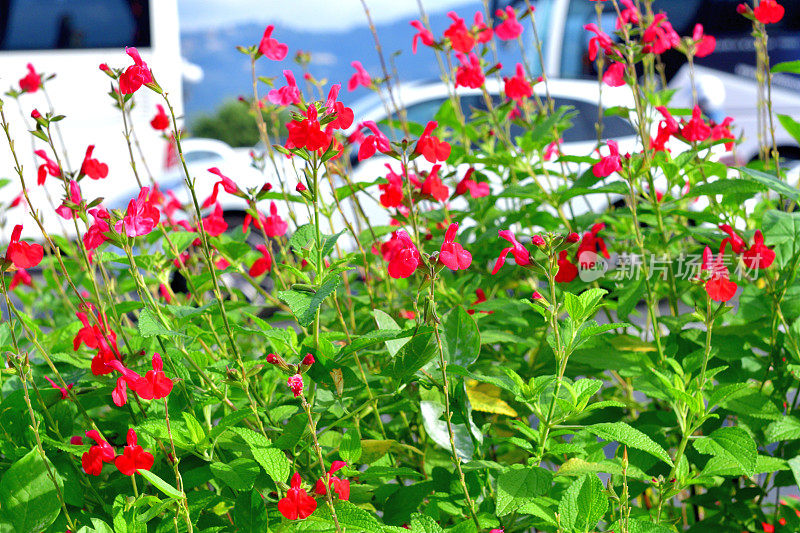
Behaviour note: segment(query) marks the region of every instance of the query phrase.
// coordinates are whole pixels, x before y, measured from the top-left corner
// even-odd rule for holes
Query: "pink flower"
[[[407,278],[411,276],[420,264],[420,256],[419,252],[408,234],[405,230],[398,230],[392,240],[395,241],[395,246],[388,255],[388,273],[390,277],[397,279]]]
[[[412,39],[412,53],[416,55],[417,49],[417,44],[418,40],[421,41],[424,46],[432,46],[434,43],[434,38],[432,32],[424,27],[424,25],[419,20],[413,20],[409,24],[417,30],[417,32]]]
[[[32,278],[28,272],[24,269],[19,269],[15,271],[15,272],[9,285],[9,290],[13,291],[16,288],[21,284],[28,286],[32,286]]]
[[[149,187],[143,187],[140,192],[136,200],[130,200],[126,214],[122,221],[118,222],[115,227],[116,231],[121,232],[124,230],[125,234],[129,237],[143,236],[149,234],[158,224],[160,217],[160,213],[158,209],[152,201],[152,198],[148,199],[150,191]]]
[[[47,175],[55,177],[61,177],[61,171],[57,163],[53,161],[49,158],[44,150],[35,150],[34,154],[46,161],[38,167],[37,182],[38,185],[44,185]]]
[[[526,78],[522,64],[517,63],[514,77],[505,77],[504,91],[507,97],[520,103],[525,98],[532,96],[532,87],[530,83]]]
[[[476,89],[481,87],[485,81],[485,77],[480,64],[478,56],[471,52],[468,58],[461,53],[456,53],[457,58],[461,64],[456,71],[456,87],[461,86]]]
[[[99,208],[91,209],[87,212],[94,218],[94,223],[89,227],[83,237],[84,244],[88,250],[93,250],[97,248],[104,242],[108,240],[105,234],[110,232],[110,227],[107,221],[110,219],[110,214],[104,208],[100,207]]]
[[[599,178],[606,177],[615,172],[621,170],[621,160],[618,149],[618,144],[613,140],[610,139],[606,142],[610,152],[608,156],[601,157],[601,158],[593,167],[593,172],[594,176]]]
[[[123,95],[127,94],[131,94],[138,90],[143,85],[153,83],[152,74],[147,65],[141,58],[138,51],[135,47],[126,48],[126,53],[133,59],[134,64],[129,66],[119,77],[119,87],[120,91]]]
[[[603,81],[608,85],[612,87],[617,87],[625,85],[624,72],[625,74],[625,64],[618,62],[612,62],[611,64],[603,75]]]
[[[79,207],[82,202],[82,198],[80,188],[76,180],[70,180],[69,185],[69,195],[68,200],[75,205],[75,208]],[[56,208],[56,212],[64,219],[69,220],[73,218],[73,207],[69,206],[62,202],[62,205]]]
[[[505,8],[505,18],[500,24],[495,27],[494,32],[498,38],[498,39],[506,41],[515,39],[520,36],[523,31],[523,25],[517,20],[516,13],[513,7],[509,6]],[[502,10],[497,10],[495,15],[499,18],[503,17],[504,14]]]
[[[388,138],[381,132],[374,121],[366,121],[359,126],[368,128],[373,134],[365,136],[360,145],[358,153],[358,160],[361,161],[370,157],[378,151],[385,153],[391,152],[392,148]]]
[[[501,230],[498,234],[503,239],[512,244],[512,246],[503,249],[498,258],[492,271],[492,275],[496,274],[505,263],[506,257],[510,252],[514,258],[517,265],[522,266],[530,264],[530,253],[516,238],[514,234],[509,230]]]
[[[465,175],[465,177],[457,184],[455,194],[456,196],[465,194],[468,190],[472,198],[476,198],[488,196],[490,193],[490,188],[488,183],[484,182],[478,182],[470,178],[474,172],[474,168],[470,168]]]
[[[288,228],[288,223],[283,220],[278,214],[276,205],[273,200],[270,204],[270,216],[267,216],[264,221],[264,230],[268,237],[275,237],[285,235]]]
[[[698,23],[694,28],[692,38],[696,43],[695,56],[700,58],[705,57],[713,53],[716,45],[716,41],[715,37],[704,34],[702,25]]]
[[[372,84],[372,78],[359,61],[354,61],[350,64],[356,71],[349,80],[348,85],[348,91],[354,91],[359,86],[363,86],[366,88],[370,88]]]
[[[107,164],[103,163],[96,159],[91,158],[95,146],[90,144],[87,148],[80,172],[85,175],[94,180],[102,179],[107,177],[109,169]]]
[[[475,44],[475,39],[467,27],[463,19],[454,12],[447,12],[447,15],[453,22],[443,33],[444,37],[448,39],[452,48],[456,51],[463,54],[470,53]]]
[[[287,85],[278,89],[269,90],[267,97],[270,102],[277,105],[287,106],[300,103],[301,99],[301,94],[293,74],[290,70],[284,70],[283,73],[287,81]]]
[[[288,378],[287,383],[294,396],[295,397],[299,397],[302,393],[304,384],[301,374],[294,374]]]
[[[152,118],[150,122],[151,126],[156,130],[166,130],[170,125],[170,120],[163,107],[160,103],[156,105],[157,110],[157,114]]]
[[[68,384],[66,389],[54,382],[49,376],[45,376],[45,378],[51,386],[53,388],[58,390],[61,394],[61,399],[67,399],[69,395],[69,390],[73,389],[74,384]]]
[[[452,223],[449,227],[445,235],[444,241],[440,250],[439,258],[440,262],[452,270],[466,269],[470,266],[472,259],[471,253],[463,249],[461,245],[454,242],[455,237],[459,226],[458,223]]]
[[[613,41],[610,36],[605,33],[594,23],[589,23],[584,26],[585,30],[595,33],[595,37],[592,37],[589,42],[588,53],[589,51],[589,58],[592,62],[596,59],[598,50],[603,49],[604,53],[608,55],[611,54],[613,47]]]
[[[275,27],[272,25],[268,25],[259,44],[258,51],[271,60],[280,61],[284,59],[288,52],[288,47],[286,44],[280,43],[274,38],[270,37]]]
[[[22,78],[19,81],[20,88],[25,92],[32,93],[36,92],[42,85],[41,80],[41,75],[36,72],[32,64],[28,62],[27,67],[28,73]]]

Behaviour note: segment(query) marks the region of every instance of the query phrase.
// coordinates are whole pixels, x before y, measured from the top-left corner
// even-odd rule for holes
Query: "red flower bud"
[[[571,243],[575,243],[579,241],[580,239],[579,235],[575,232],[571,232],[567,237],[567,242]]]
[[[302,361],[302,365],[306,366],[310,366],[314,364],[315,360],[314,356],[312,354],[308,353],[303,359]]]

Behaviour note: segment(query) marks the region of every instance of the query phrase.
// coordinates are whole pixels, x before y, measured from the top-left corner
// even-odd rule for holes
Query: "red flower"
[[[468,58],[461,53],[455,53],[461,64],[456,71],[456,87],[461,86],[476,89],[481,87],[485,81],[485,77],[482,70],[478,56],[471,52]]]
[[[470,168],[465,175],[465,177],[456,185],[455,196],[465,194],[468,190],[472,198],[476,198],[488,196],[490,192],[489,184],[485,182],[478,182],[470,178],[474,172],[474,168]]]
[[[249,270],[249,275],[253,277],[257,277],[271,270],[272,262],[272,258],[266,245],[257,245],[255,249],[262,253],[262,257],[258,258],[252,265]]]
[[[459,226],[458,223],[451,224],[446,232],[444,241],[441,247],[439,257],[440,262],[452,270],[466,269],[470,266],[472,259],[471,253],[467,251],[459,244],[454,242],[455,237]]]
[[[475,13],[472,31],[476,38],[478,43],[485,43],[491,40],[493,35],[493,30],[486,25],[484,21],[483,14],[480,10]]]
[[[449,196],[449,190],[447,186],[443,184],[442,180],[437,176],[440,169],[440,165],[434,165],[422,185],[421,190],[422,194],[429,196],[443,203]]]
[[[204,218],[202,221],[203,228],[208,236],[214,237],[218,236],[226,231],[228,227],[228,223],[226,222],[222,208],[220,204],[216,202],[214,209],[211,214]]]
[[[84,244],[88,250],[94,250],[107,240],[105,233],[110,232],[110,227],[107,221],[111,218],[109,212],[100,206],[99,208],[91,209],[87,212],[94,218],[94,222],[87,230],[83,237]]]
[[[372,80],[370,74],[367,72],[359,61],[354,61],[350,64],[356,71],[349,80],[348,85],[348,91],[354,91],[359,86],[363,86],[366,88],[370,88],[372,84]]]
[[[291,376],[287,379],[287,384],[292,392],[295,398],[300,396],[302,393],[304,385],[302,375],[298,373]]]
[[[123,475],[132,476],[137,470],[150,470],[154,462],[154,458],[152,454],[143,450],[141,446],[137,445],[137,436],[134,429],[129,429],[127,436],[127,444],[123,449],[123,454],[115,459],[115,465]]]
[[[149,234],[158,224],[161,214],[150,196],[150,187],[143,187],[135,200],[130,200],[125,216],[122,221],[119,221],[115,227],[116,231],[124,233],[129,237],[143,236]]]
[[[522,64],[518,63],[516,65],[515,76],[511,77],[504,77],[504,91],[507,97],[520,103],[525,98],[532,96],[532,87],[526,78]]]
[[[638,24],[639,20],[639,13],[632,0],[621,0],[621,2],[626,8],[620,14],[616,22],[616,28],[617,30],[621,29],[623,25],[630,23],[631,24]]]
[[[743,238],[739,236],[731,226],[727,224],[723,224],[718,227],[729,236],[722,240],[720,248],[720,254],[724,251],[726,244],[730,244],[733,252],[736,254],[740,254],[744,252],[746,247],[746,243]]]
[[[498,232],[500,237],[512,244],[512,246],[503,249],[498,258],[492,271],[493,275],[497,273],[504,264],[508,254],[511,253],[513,256],[517,265],[522,266],[530,264],[530,253],[522,244],[518,242],[514,234],[509,230],[502,230]]]
[[[744,252],[742,257],[745,264],[752,269],[764,269],[769,267],[775,261],[775,252],[764,244],[764,239],[761,231],[757,230],[754,236],[754,243],[749,249]]]
[[[259,53],[272,60],[279,61],[283,60],[286,56],[288,52],[288,47],[286,44],[280,43],[275,39],[271,37],[274,27],[273,25],[268,25],[266,28],[258,48]]]
[[[696,105],[693,110],[692,117],[689,121],[684,124],[681,130],[681,136],[688,142],[703,142],[711,136],[711,128],[703,121],[701,109]]]
[[[724,252],[726,241],[723,241],[720,252],[715,259],[709,247],[705,247],[701,271],[711,271],[711,276],[705,284],[705,289],[711,300],[719,302],[726,302],[733,298],[737,290],[737,286],[735,282],[730,281],[727,267],[723,264]]]
[[[762,522],[762,526],[764,533],[774,533],[775,531],[775,526],[771,524],[764,522]]]
[[[317,108],[313,105],[309,105],[302,120],[294,120],[288,123],[286,127],[289,133],[286,148],[290,149],[295,148],[305,148],[310,151],[314,151],[326,148],[330,143],[330,138],[326,133],[322,131],[319,122]]]
[[[97,430],[90,430],[85,433],[86,437],[92,439],[96,444],[91,446],[89,450],[82,455],[82,467],[87,474],[98,476],[101,474],[103,463],[110,463],[114,461],[115,455],[114,450],[108,442],[102,439]]]
[[[661,13],[654,17],[652,24],[645,30],[642,37],[642,42],[646,44],[643,49],[643,53],[649,53],[662,54],[680,43],[680,38],[671,25],[665,14]]]
[[[339,84],[334,84],[329,91],[325,106],[329,114],[335,114],[335,118],[327,126],[333,129],[347,129],[352,125],[354,118],[354,114],[351,108],[345,107],[343,103],[337,101],[338,94],[341,87]]]
[[[401,310],[398,315],[402,318],[409,319],[407,320],[412,320],[416,318],[416,313],[412,311],[405,310]]]
[[[577,249],[576,256],[579,260],[582,253],[588,251],[594,253],[601,253],[607,260],[610,256],[605,244],[603,238],[598,235],[601,230],[605,228],[605,224],[601,222],[593,225],[589,232],[585,233]]]
[[[585,30],[595,33],[595,37],[591,38],[588,46],[589,58],[592,62],[596,59],[598,51],[601,47],[606,55],[611,54],[613,46],[613,41],[610,36],[605,33],[594,23],[590,23],[583,26]]]
[[[61,177],[61,171],[58,165],[48,157],[44,150],[37,150],[33,153],[46,161],[38,167],[37,182],[38,185],[43,185],[48,174],[54,177]]]
[[[557,262],[558,270],[554,279],[556,283],[567,283],[572,281],[578,276],[578,268],[567,259],[568,251],[563,249],[559,254],[559,258]]]
[[[21,284],[32,286],[32,278],[25,269],[20,269],[15,272],[9,285],[9,290],[13,290]]]
[[[169,395],[174,385],[172,379],[168,378],[163,371],[163,363],[159,353],[154,353],[151,363],[153,368],[143,376],[134,371],[127,368],[118,360],[112,360],[106,364],[121,373],[127,385],[143,399],[148,400],[165,398]]]
[[[753,13],[756,19],[763,24],[777,23],[783,18],[785,11],[784,7],[779,4],[776,0],[761,0],[758,5],[754,8]]]
[[[305,490],[301,488],[302,480],[299,473],[295,473],[292,478],[290,483],[290,487],[287,491],[286,496],[278,501],[278,509],[283,516],[290,520],[304,519],[311,515],[317,508],[317,503],[315,499],[309,495]]]
[[[160,103],[156,105],[158,111],[157,113],[150,122],[151,126],[156,130],[166,130],[170,125],[170,120],[163,107]]]
[[[446,161],[450,157],[451,148],[450,144],[445,141],[441,141],[430,133],[439,125],[436,121],[429,121],[426,126],[422,135],[419,139],[415,148],[415,152],[423,155],[426,160],[433,164]]]
[[[379,189],[382,193],[379,198],[382,205],[387,208],[397,207],[402,205],[404,194],[403,190],[402,177],[394,172],[388,162],[385,166],[389,169],[389,173],[385,176],[388,183],[379,185]]]
[[[264,221],[264,230],[268,237],[273,237],[282,236],[286,234],[288,227],[288,223],[283,220],[277,213],[277,206],[273,200],[270,204],[270,216],[266,217]]]
[[[695,56],[700,58],[705,57],[713,53],[716,45],[716,41],[715,37],[704,34],[702,25],[698,23],[694,28],[692,38],[696,43]]]
[[[385,254],[383,257],[389,261],[388,268],[388,273],[390,277],[397,279],[407,278],[411,276],[420,264],[420,255],[418,250],[408,234],[405,230],[398,230],[392,239],[394,246],[388,254],[388,259]]]
[[[66,389],[54,382],[49,376],[45,376],[45,379],[48,381],[52,388],[59,390],[61,394],[61,399],[65,399],[69,397],[69,390],[72,390],[74,385],[73,383],[68,384]]]
[[[601,157],[600,161],[594,164],[592,170],[594,176],[599,178],[606,177],[615,172],[621,171],[621,159],[619,154],[618,145],[614,140],[608,139],[607,144],[609,151],[609,155],[607,156]]]
[[[381,132],[374,121],[365,121],[359,126],[359,130],[363,127],[368,128],[372,133],[372,135],[365,136],[361,142],[358,153],[358,160],[361,161],[370,157],[378,151],[385,153],[391,152],[391,145],[388,138]]]
[[[409,24],[417,30],[417,32],[412,39],[412,53],[416,54],[417,50],[417,43],[419,39],[425,46],[432,46],[434,43],[434,38],[432,32],[424,27],[424,25],[419,20],[413,20]]]
[[[625,85],[624,72],[625,74],[625,64],[618,62],[612,62],[611,64],[603,75],[603,82],[612,87],[619,87]]]
[[[273,89],[268,92],[267,97],[271,103],[282,106],[288,106],[294,104],[299,104],[301,100],[301,94],[293,74],[290,70],[284,70],[283,73],[287,81],[287,85],[278,89]]]
[[[152,74],[147,65],[141,58],[138,51],[134,46],[130,48],[126,47],[126,53],[133,59],[134,64],[129,66],[119,77],[119,87],[120,91],[123,95],[127,94],[131,94],[138,90],[143,85],[153,83]]]
[[[735,137],[733,133],[730,129],[730,125],[733,121],[733,117],[726,117],[722,123],[714,125],[711,131],[711,139],[715,141],[725,139],[731,141],[724,144],[726,150],[732,150],[734,145],[733,141]]]
[[[27,67],[28,73],[22,78],[19,81],[20,88],[25,92],[32,93],[36,92],[42,85],[41,80],[41,75],[36,72],[32,64],[28,62]]]
[[[23,225],[16,225],[12,232],[11,239],[7,248],[5,259],[10,262],[16,267],[20,269],[28,269],[37,266],[41,261],[43,257],[43,247],[38,244],[19,241]]]
[[[523,31],[523,25],[517,20],[516,13],[513,7],[507,6],[505,9],[505,19],[500,24],[495,27],[494,32],[498,39],[506,41],[515,39],[520,36]],[[503,17],[504,14],[502,10],[497,10],[495,14],[499,18]]]
[[[443,34],[450,42],[451,47],[458,52],[465,54],[470,53],[475,44],[475,39],[465,24],[464,19],[460,18],[456,13],[451,11],[446,14],[453,22],[444,32]]]
[[[81,168],[80,173],[85,175],[95,180],[108,177],[108,165],[92,158],[92,154],[95,147],[94,145],[88,145]]]
[[[328,484],[331,491],[337,495],[340,500],[349,500],[350,492],[350,484],[349,480],[339,478],[332,475],[347,464],[343,461],[333,461],[333,462],[327,476],[329,480]],[[324,496],[326,493],[325,483],[323,479],[318,479],[315,485],[314,492],[319,495]]]
[[[61,217],[67,220],[71,220],[73,217],[73,208],[78,208],[82,202],[82,198],[80,188],[76,180],[70,180],[69,185],[69,194],[67,200],[75,206],[70,206],[66,205],[66,200],[55,210]]]
[[[474,306],[487,301],[487,299],[484,290],[480,288],[475,290],[476,297],[477,296],[476,300],[470,306]],[[475,309],[467,309],[467,313],[471,315],[475,314]],[[493,311],[479,311],[482,313],[489,314],[493,314]]]

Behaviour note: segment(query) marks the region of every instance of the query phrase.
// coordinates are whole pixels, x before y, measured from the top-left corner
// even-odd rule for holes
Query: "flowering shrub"
[[[597,117],[597,143],[592,153],[573,154],[564,139],[577,113],[554,106],[546,76],[522,62],[510,70],[490,61],[497,40],[519,43],[537,29],[534,9],[499,11],[493,23],[477,12],[471,25],[455,13],[443,35],[414,20],[413,52],[433,54],[448,66],[449,99],[427,124],[371,122],[338,100],[339,84],[302,91],[290,69],[283,72],[287,85],[258,94],[257,60],[284,61],[289,49],[269,25],[260,43],[240,49],[254,64],[254,93],[249,101],[266,148],[252,162],[266,173],[264,186],[251,188],[213,167],[214,191],[204,199],[183,158],[181,129],[168,96],[135,48],[101,67],[115,85],[111,95],[124,118],[142,90],[157,95],[150,132],[174,141],[191,201],[143,182],[125,209],[110,209],[80,191],[83,180],[105,180],[113,189],[117,174],[90,145],[78,170],[70,170],[54,137],[58,109],[32,112],[39,165],[35,184],[16,156],[26,140],[13,138],[1,103],[0,115],[21,195],[3,201],[15,226],[2,258],[3,319],[0,340],[6,363],[0,397],[0,521],[3,531],[402,531],[698,531],[798,531],[800,500],[780,497],[800,479],[800,424],[796,370],[800,369],[799,192],[789,180],[773,140],[765,134],[760,159],[747,167],[725,166],[718,155],[735,147],[735,117],[716,124],[696,104],[693,110],[670,108],[671,91],[659,89],[660,54],[673,49],[692,59],[713,53],[716,41],[699,27],[680,37],[664,15],[621,0],[614,34],[589,23],[589,55],[598,67],[597,91],[621,90],[630,95],[630,106],[605,109],[637,131],[632,145],[603,136],[604,116]],[[773,0],[737,8],[753,24],[763,84],[770,82],[765,36],[784,9]],[[392,106],[390,73],[371,73],[355,60],[348,90],[375,90]],[[292,110],[283,144],[275,143],[259,109],[268,104]],[[46,88],[48,77],[30,65],[5,102]],[[354,182],[352,164],[378,157],[391,158],[386,174]],[[49,208],[74,228],[78,238],[67,240],[41,221]],[[219,202],[227,194],[247,203],[244,220],[234,224]],[[58,207],[31,203],[31,187],[47,187],[61,202]],[[379,227],[364,214],[370,204],[380,205],[392,222]],[[461,106],[461,88],[477,89],[482,109]],[[290,157],[297,175],[271,173],[270,164]],[[39,226],[41,239],[22,239],[23,225]],[[764,124],[773,124],[771,104],[758,103]],[[498,80],[499,99],[487,87]]]

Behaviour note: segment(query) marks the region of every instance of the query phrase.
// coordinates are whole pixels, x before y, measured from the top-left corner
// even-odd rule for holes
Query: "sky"
[[[345,32],[359,26],[366,26],[366,21],[361,0],[179,0],[179,8],[181,20],[181,29],[185,31],[193,31],[248,22],[271,23],[294,29],[308,31],[337,31]],[[419,14],[417,0],[365,0],[375,23],[380,24],[402,19],[409,19],[417,18]],[[422,0],[425,8],[429,13],[441,12],[474,3],[474,0]]]

